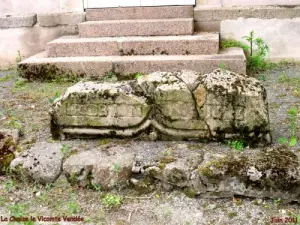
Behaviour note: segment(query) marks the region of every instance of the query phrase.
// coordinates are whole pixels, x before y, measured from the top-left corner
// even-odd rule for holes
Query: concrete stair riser
[[[221,66],[238,73],[245,74],[246,72],[245,57],[241,49],[230,49],[218,55],[176,56],[172,55],[166,56],[119,56],[85,57],[67,57],[47,58],[45,52],[27,59],[20,63],[19,66],[24,77],[32,79],[45,79],[41,73],[40,75],[40,67],[45,72],[50,65],[57,68],[57,73],[70,72],[77,75],[96,76],[104,76],[109,70],[122,75],[138,73],[146,74],[157,71],[179,71],[184,69],[197,71],[201,73],[208,73]]]
[[[219,33],[211,34],[204,33],[192,36],[146,37],[99,38],[88,38],[64,37],[53,41],[47,44],[47,51],[48,57],[64,57],[87,56],[92,56],[133,55],[204,55],[217,54],[219,50]]]
[[[85,22],[79,24],[79,33],[81,37],[110,37],[133,36],[152,36],[189,35],[193,34],[194,30],[194,25],[193,18],[181,18],[179,19],[162,19],[140,20],[127,20],[93,21]]]
[[[182,18],[193,18],[193,14],[194,14],[192,6],[168,6],[164,7],[133,7],[113,8],[91,9],[86,9],[86,17],[87,21],[111,20],[118,20],[141,19],[159,19]]]

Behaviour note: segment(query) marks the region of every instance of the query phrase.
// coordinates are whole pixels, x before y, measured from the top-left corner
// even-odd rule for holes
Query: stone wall
[[[45,50],[45,47],[48,42],[64,35],[74,35],[78,34],[78,29],[77,24],[85,20],[85,12],[74,12],[72,13],[61,13],[33,14],[4,16],[0,16],[0,68],[4,69],[9,67],[16,62],[16,58],[20,52],[22,58],[26,58],[40,52]]]
[[[261,5],[299,5],[300,3],[300,1],[298,0],[197,0],[197,6],[210,6],[214,5],[225,6],[243,6],[248,5],[246,6]]]
[[[44,1],[38,0],[1,0],[0,7],[0,14],[17,13],[45,13],[49,12],[70,11],[83,11],[83,1],[81,0],[42,0]]]

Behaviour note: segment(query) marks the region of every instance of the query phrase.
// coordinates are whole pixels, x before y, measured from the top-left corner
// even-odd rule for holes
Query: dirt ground
[[[210,199],[190,198],[178,190],[167,193],[159,191],[145,195],[139,195],[133,191],[125,190],[119,190],[112,193],[105,193],[95,187],[88,189],[84,189],[70,186],[64,179],[60,179],[52,185],[45,186],[20,180],[16,180],[8,174],[0,178],[0,224],[9,224],[3,220],[15,217],[34,217],[37,221],[41,217],[59,217],[51,219],[57,220],[46,224],[110,224],[121,225],[130,224],[143,225],[150,224],[191,225],[218,224],[222,225],[231,224],[295,224],[297,216],[300,215],[300,205],[296,203],[292,204],[285,204],[278,199],[253,199],[237,197],[233,199]],[[0,128],[20,129],[22,134],[20,141],[20,151],[24,151],[36,143],[43,141],[52,141],[49,128],[49,106],[54,97],[64,92],[73,83],[65,83],[58,80],[50,83],[28,83],[18,77],[15,70],[0,71]],[[268,93],[270,119],[274,145],[281,138],[289,138],[290,134],[294,129],[298,140],[300,140],[300,65],[282,65],[259,74],[257,78],[263,81]],[[87,150],[98,146],[110,144],[117,145],[130,145],[137,140],[70,140],[64,142],[70,149],[74,148]],[[288,111],[292,108],[298,108],[298,114],[296,125],[292,126],[288,117]],[[63,216],[76,216],[85,222],[65,222]],[[230,148],[220,143],[207,143],[207,147],[220,148],[225,150]],[[199,143],[169,142],[168,145],[186,144],[192,147],[197,147]],[[39,220],[38,222],[24,222],[15,224],[45,224]],[[300,151],[300,141],[292,148],[293,151]],[[157,144],[166,145],[165,141]]]

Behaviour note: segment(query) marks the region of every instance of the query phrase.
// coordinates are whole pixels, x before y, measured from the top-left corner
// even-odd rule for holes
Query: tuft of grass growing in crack
[[[122,197],[111,193],[108,193],[102,197],[101,202],[103,206],[107,209],[111,209],[120,207],[121,204],[123,199]]]

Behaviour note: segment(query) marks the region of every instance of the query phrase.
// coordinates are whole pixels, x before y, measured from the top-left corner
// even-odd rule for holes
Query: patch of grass
[[[114,194],[109,193],[105,195],[104,196],[101,200],[102,205],[107,209],[111,209],[120,207],[120,206],[122,202],[122,197]]]
[[[8,206],[9,213],[11,216],[18,217],[24,217],[27,209],[28,209],[28,205],[26,204],[16,203],[18,204],[13,204]]]
[[[69,155],[70,151],[69,147],[65,144],[62,144],[60,150],[60,151],[65,158],[67,155]]]
[[[97,142],[97,146],[100,146],[105,145],[111,142],[111,140],[107,139],[102,139],[98,141]]]
[[[244,142],[240,140],[235,140],[237,141],[230,141],[228,142],[228,146],[233,149],[238,151],[242,151],[243,150],[245,146],[244,147],[245,143]]]
[[[286,85],[292,88],[292,95],[296,97],[300,97],[300,78],[298,77],[290,77],[286,74],[285,73],[277,77],[277,83]]]
[[[11,179],[7,181],[4,183],[4,189],[6,192],[10,192],[15,188],[16,184],[17,183],[13,180]]]
[[[289,136],[288,138],[284,137],[279,138],[278,141],[279,143],[283,144],[287,144],[291,147],[294,147],[297,143],[297,139],[296,135],[298,127],[297,124],[298,109],[296,107],[292,107],[288,109],[287,116],[289,123]]]
[[[120,165],[117,163],[113,163],[111,169],[114,173],[119,173],[120,171]]]
[[[69,83],[50,83],[30,82],[26,82],[23,80],[17,83],[19,84],[15,84],[12,90],[14,92],[12,93],[20,94],[25,99],[30,99],[34,101],[38,101],[44,99],[49,99],[49,103],[51,101],[50,99],[59,95],[63,93],[68,87],[72,86],[73,83],[67,82]]]
[[[74,200],[71,201],[66,204],[68,213],[69,214],[71,215],[76,214],[81,212],[81,208],[79,204]]]
[[[52,104],[56,101],[55,100],[59,98],[60,96],[61,95],[57,92],[56,91],[55,95],[49,98],[49,103]]]
[[[248,46],[239,41],[232,39],[224,39],[226,40],[222,40],[220,43],[220,48],[224,49],[228,48],[237,47],[245,49],[243,50],[248,50]]]

